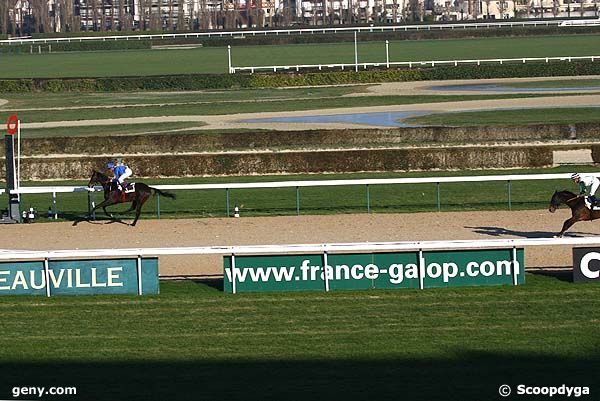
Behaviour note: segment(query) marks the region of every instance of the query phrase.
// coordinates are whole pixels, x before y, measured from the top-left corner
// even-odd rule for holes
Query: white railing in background
[[[327,180],[286,181],[268,182],[236,183],[202,184],[188,184],[178,185],[174,184],[158,185],[151,186],[161,190],[226,190],[226,210],[227,216],[231,216],[230,203],[230,190],[237,189],[286,188],[296,188],[296,209],[298,216],[300,213],[300,204],[299,189],[307,187],[342,186],[366,186],[366,201],[367,211],[371,212],[371,200],[369,187],[375,185],[410,184],[421,184],[432,183],[436,184],[436,197],[437,209],[441,211],[440,184],[445,183],[476,182],[494,182],[503,181],[507,182],[508,209],[512,209],[511,182],[514,181],[570,179],[570,173],[561,173],[557,174],[534,174],[463,176],[439,177],[405,178],[371,179]],[[91,204],[95,204],[94,193],[98,191],[102,191],[102,187],[89,188],[84,186],[33,186],[29,187],[21,187],[10,192],[14,194],[52,194],[53,200],[53,210],[55,218],[57,217],[57,208],[56,193],[62,193],[91,192]],[[160,219],[160,196],[157,196],[157,214]],[[593,175],[600,176],[600,173],[589,173]]]
[[[446,65],[453,66],[457,66],[460,64],[490,64],[519,63],[523,64],[530,63],[570,62],[578,60],[589,60],[593,62],[599,60],[600,56],[561,56],[557,57],[536,57],[514,58],[476,59],[452,60],[407,61],[399,62],[391,62],[387,61],[377,62],[341,63],[307,64],[287,65],[257,66],[238,67],[230,66],[230,74],[238,72],[245,71],[252,73],[262,71],[272,72],[293,70],[298,71],[302,69],[320,70],[327,69],[367,69],[367,67],[406,67],[411,68],[415,67],[440,66]]]
[[[459,29],[467,29],[471,28],[478,29],[550,26],[562,26],[567,27],[576,25],[568,24],[560,25],[568,20],[562,20],[542,21],[498,22],[468,23],[438,24],[428,25],[400,25],[357,27],[312,28],[292,29],[251,30],[235,31],[217,31],[194,33],[155,34],[100,36],[90,36],[29,39],[19,38],[0,40],[0,45],[29,44],[41,44],[67,42],[100,41],[117,41],[163,39],[231,37],[236,38],[242,38],[249,36],[308,35],[334,33],[350,33],[354,32],[363,33],[430,30]]]

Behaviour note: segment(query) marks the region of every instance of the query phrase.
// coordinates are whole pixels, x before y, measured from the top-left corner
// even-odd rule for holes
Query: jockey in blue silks
[[[118,190],[123,191],[126,185],[124,185],[124,181],[132,175],[132,171],[125,163],[121,161],[117,161],[117,163],[110,162],[105,166],[112,171],[114,175],[113,182],[116,183]]]

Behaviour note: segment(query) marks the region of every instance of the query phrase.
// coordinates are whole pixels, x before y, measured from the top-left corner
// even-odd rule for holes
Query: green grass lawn
[[[427,103],[493,99],[509,99],[531,97],[542,97],[548,95],[502,94],[493,94],[491,95],[442,95],[398,96],[322,97],[317,98],[274,100],[269,102],[244,100],[237,102],[188,103],[173,105],[168,104],[160,105],[92,108],[83,110],[77,109],[53,110],[30,110],[18,111],[18,115],[22,122],[72,121],[77,120],[119,118],[173,116],[192,115],[222,115],[244,113],[307,110],[317,110],[327,108],[343,108]],[[8,115],[12,113],[12,109],[6,108],[0,110]]]
[[[137,179],[132,180],[153,184],[221,183],[272,181],[378,178],[423,177],[498,174],[563,173],[574,171],[597,171],[593,166],[581,166],[544,169],[409,173],[367,173],[336,175],[261,176],[169,179]],[[151,198],[143,209],[142,218],[158,218],[157,206],[160,201],[160,218],[227,217],[227,194],[225,190],[176,190],[177,200]],[[440,211],[496,210],[509,210],[509,190],[507,182],[482,182],[478,183],[446,183],[440,185]],[[385,213],[422,212],[438,210],[437,186],[433,184],[399,185],[371,185],[368,192],[370,209],[374,213]],[[301,188],[299,192],[300,214],[367,213],[367,188],[363,186]],[[274,189],[237,189],[229,191],[230,214],[237,203],[243,216],[284,215],[295,215],[297,211],[296,188],[278,188]],[[552,193],[558,189],[577,190],[569,180],[551,180],[547,181],[512,181],[510,188],[510,209],[542,209],[547,207]],[[87,213],[87,193],[58,193],[57,206],[61,220],[76,220]],[[32,206],[44,215],[52,203],[52,194],[24,194],[22,198],[22,208]],[[88,182],[23,183],[23,185],[84,185]],[[110,208],[117,211],[125,210],[129,205],[119,205]],[[96,193],[96,202],[102,199],[102,193]]]
[[[27,129],[26,134],[27,138],[46,138],[70,136],[112,136],[133,135],[150,134],[173,133],[171,132],[183,133],[179,130],[196,128],[205,125],[203,122],[171,122],[167,123],[156,123],[134,124],[85,126],[79,127],[69,127],[68,130],[64,128],[45,128]],[[192,132],[198,133],[197,130]]]
[[[68,52],[64,53],[8,55],[0,58],[0,78],[69,77],[126,76],[202,73],[227,73],[227,49],[206,47],[186,50],[146,50],[87,52]],[[573,56],[597,55],[600,42],[600,35],[552,36],[410,41],[390,41],[390,61],[452,60],[459,59]],[[343,43],[266,46],[232,46],[232,61],[234,66],[354,63],[354,43]],[[358,47],[359,62],[385,62],[385,42],[361,42]]]
[[[367,86],[353,85],[352,86],[295,88],[267,89],[244,89],[166,92],[124,92],[76,93],[67,92],[61,93],[3,93],[0,98],[8,100],[7,104],[0,106],[0,110],[22,111],[22,109],[43,109],[64,107],[69,108],[77,107],[151,105],[170,105],[190,103],[237,102],[250,101],[291,100],[304,98],[338,97],[346,94],[363,92]]]
[[[191,282],[162,282],[160,296],[35,297],[1,297],[2,331],[0,338],[0,396],[10,400],[13,386],[77,386],[77,396],[55,399],[96,400],[312,400],[496,400],[500,384],[518,385],[591,386],[591,395],[600,391],[595,374],[600,367],[600,354],[597,348],[600,290],[598,284],[573,284],[560,278],[528,274],[524,287],[479,287],[425,290],[382,290],[326,293],[322,292],[228,295],[219,290],[219,281],[210,284]]]
[[[465,126],[490,125],[541,124],[539,123],[552,124],[591,123],[600,123],[600,109],[587,107],[574,108],[564,107],[562,108],[548,108],[501,110],[470,112],[459,112],[434,114],[418,117],[403,119],[402,122],[410,124],[436,126]]]

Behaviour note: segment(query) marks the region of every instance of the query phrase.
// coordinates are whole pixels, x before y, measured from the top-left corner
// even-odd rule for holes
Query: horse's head
[[[550,201],[549,210],[552,213],[554,213],[559,206],[560,204],[558,200],[558,195],[557,197],[558,191],[555,191]]]
[[[563,190],[565,191],[555,191],[550,201],[549,210],[553,214],[559,206],[564,203],[570,206],[568,202],[577,198],[577,195],[569,191]]]
[[[98,171],[94,170],[92,170],[92,174],[88,183],[88,187],[91,188],[95,185],[93,184],[99,184],[104,186],[110,179],[108,176]]]

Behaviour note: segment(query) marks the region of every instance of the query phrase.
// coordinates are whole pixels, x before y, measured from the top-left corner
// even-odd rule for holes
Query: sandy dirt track
[[[229,219],[222,218],[179,220],[141,220],[136,228],[117,223],[106,224],[106,222],[84,223],[74,226],[69,223],[44,223],[0,226],[3,248],[41,250],[196,246],[237,245],[250,245],[357,242],[472,239],[524,238],[550,237],[561,227],[564,220],[570,216],[570,210],[559,210],[554,215],[545,210],[536,211],[456,212],[401,214],[365,214],[322,216],[290,216]],[[222,263],[219,256],[165,256],[160,258],[160,276],[195,276],[216,275],[222,273]],[[562,267],[571,266],[571,247],[532,247],[526,250],[526,267]],[[600,223],[580,222],[573,227],[569,235],[576,236],[600,235]]]

